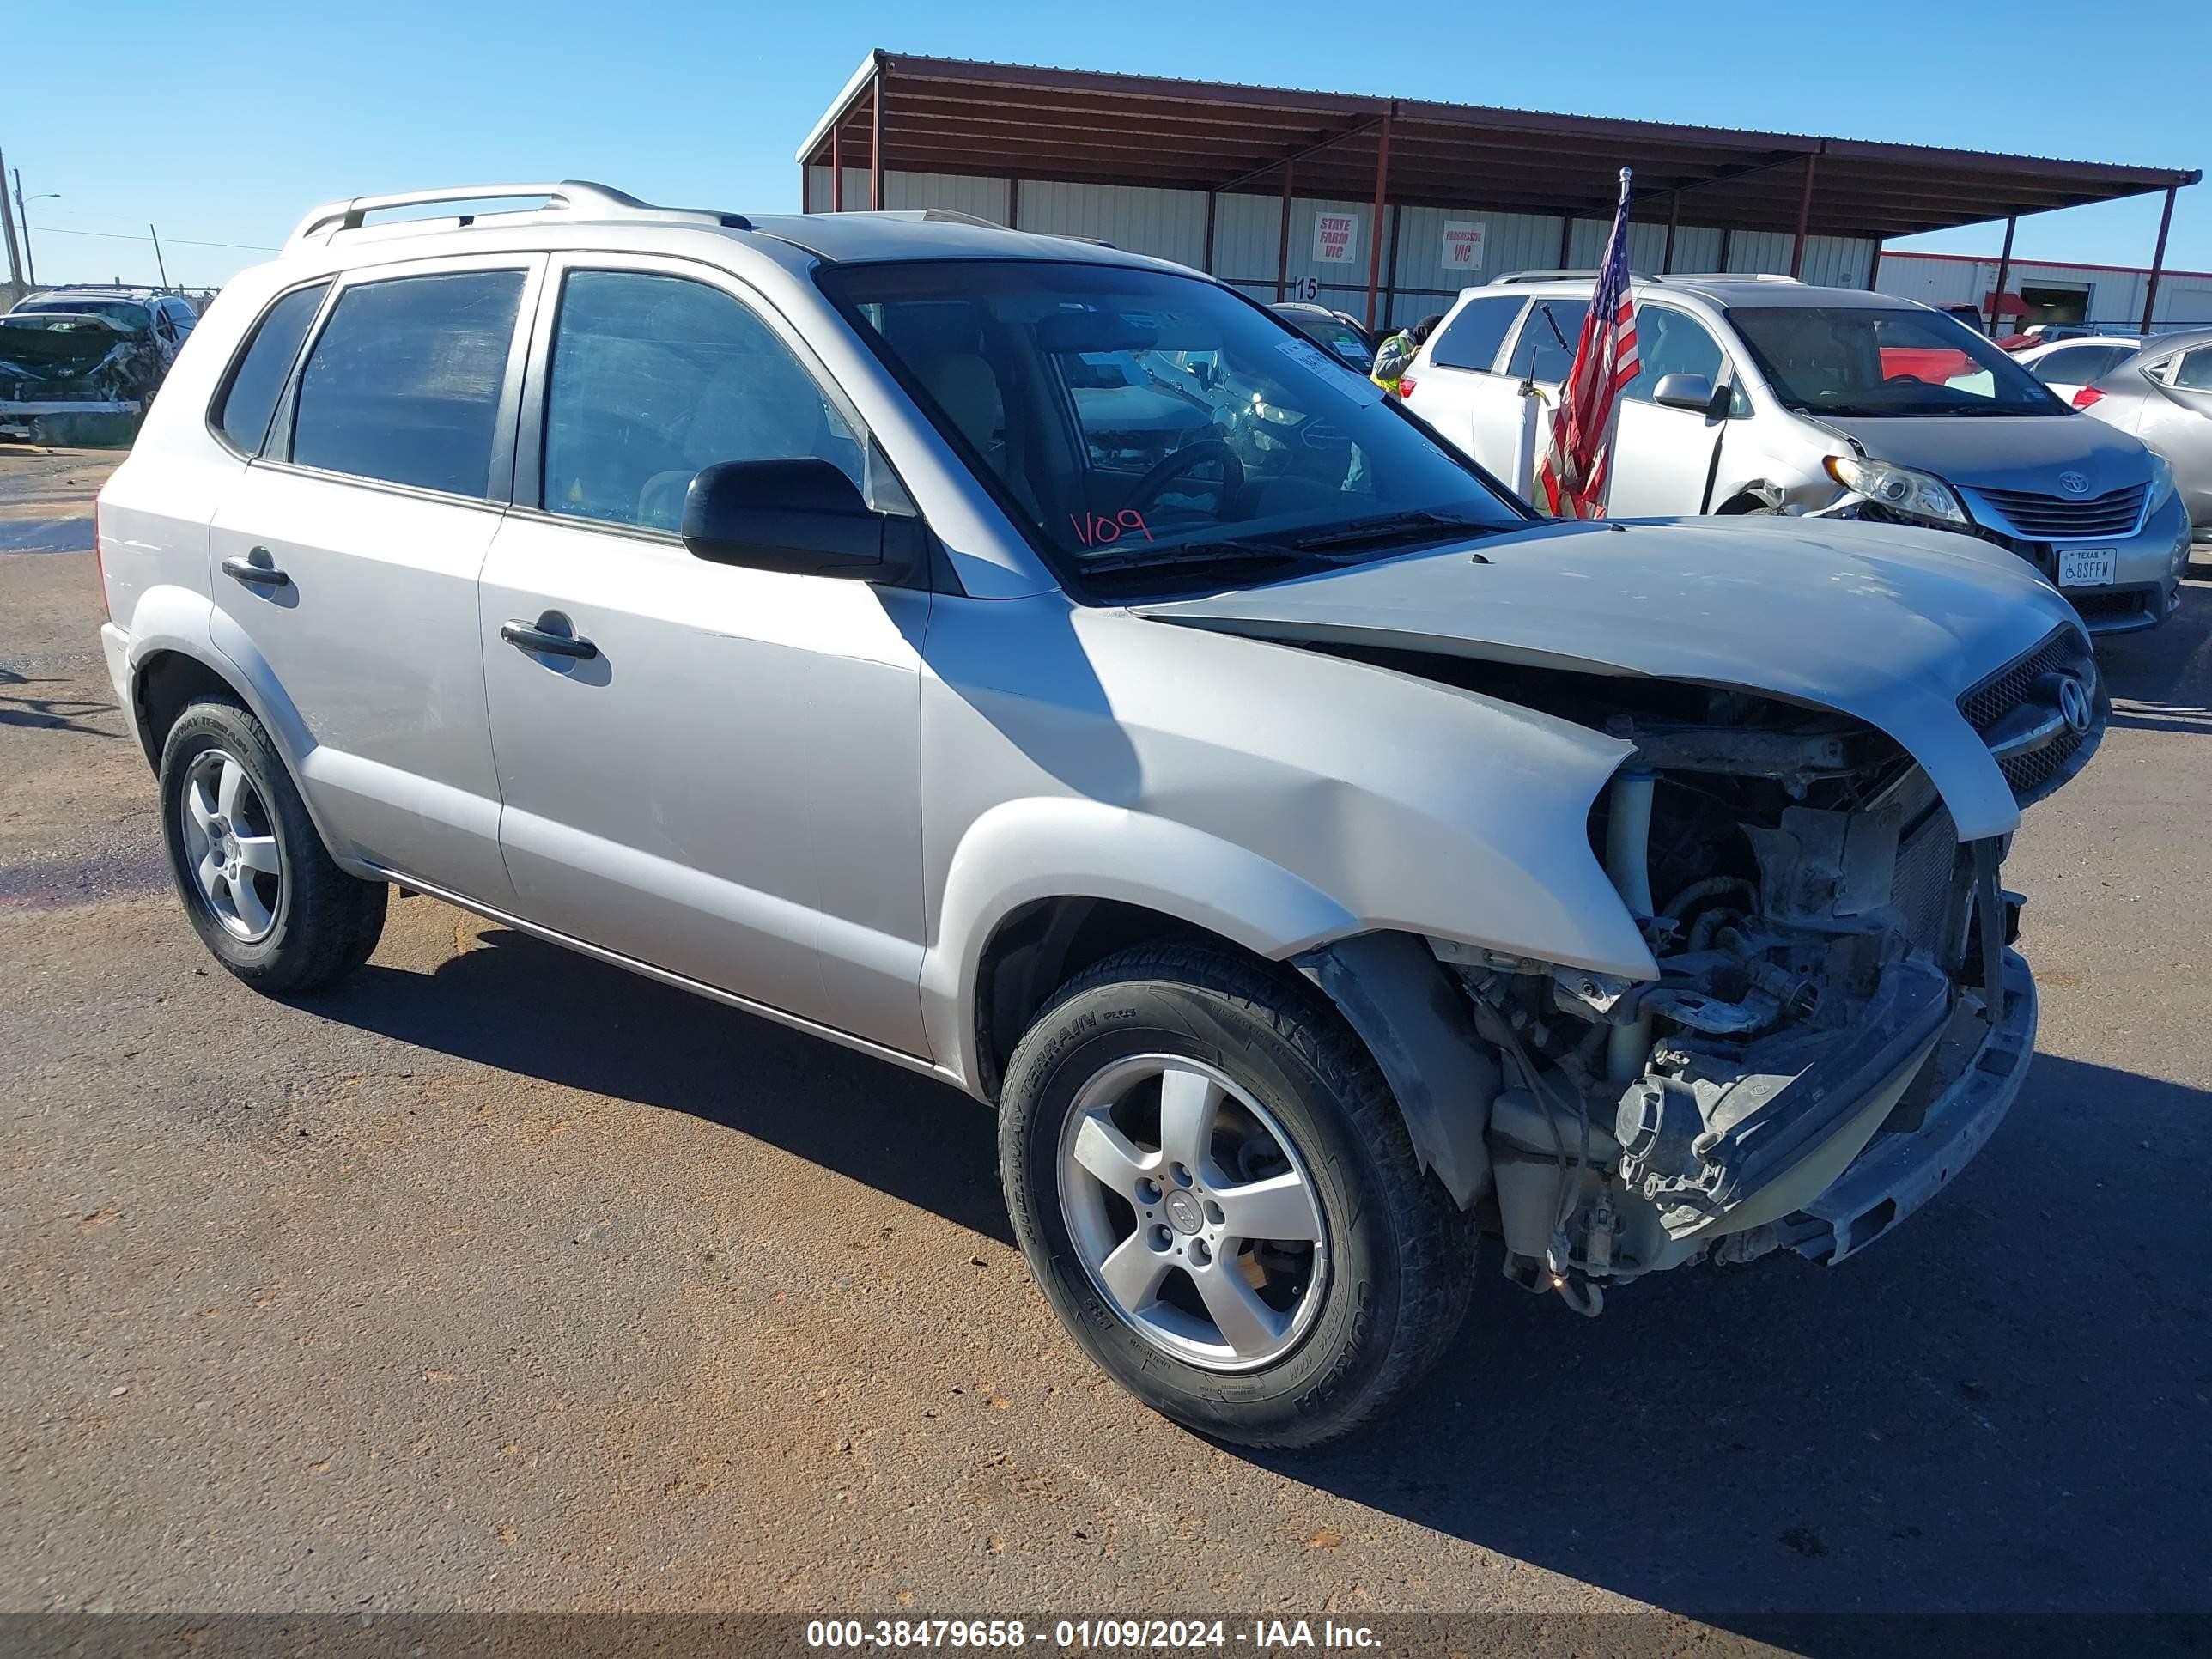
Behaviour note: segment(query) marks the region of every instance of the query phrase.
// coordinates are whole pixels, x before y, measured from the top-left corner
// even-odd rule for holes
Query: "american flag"
[[[1618,397],[1638,371],[1638,353],[1628,264],[1630,170],[1623,167],[1615,220],[1603,254],[1594,292],[1551,427],[1549,443],[1536,468],[1535,486],[1542,506],[1554,518],[1597,519],[1605,513]]]

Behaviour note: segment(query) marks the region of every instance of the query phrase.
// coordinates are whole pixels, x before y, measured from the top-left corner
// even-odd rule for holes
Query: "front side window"
[[[727,461],[817,458],[830,460],[864,487],[862,447],[799,361],[756,313],[729,294],[690,279],[641,272],[578,270],[567,276],[553,337],[543,460],[544,507],[555,514],[665,532],[677,531],[690,481],[703,467]]]
[[[498,410],[525,273],[518,269],[407,276],[356,284],[342,293],[302,371],[294,416],[290,460],[305,466],[466,496],[487,495]]]
[[[1510,326],[1527,302],[1522,295],[1477,297],[1463,304],[1443,327],[1430,348],[1431,361],[1438,367],[1489,373],[1495,369],[1498,356]]]
[[[1239,561],[1265,579],[1273,568],[1364,556],[1396,544],[1525,523],[1524,510],[1491,489],[1475,471],[1387,401],[1379,388],[1267,311],[1204,279],[1112,265],[1023,260],[823,266],[816,279],[1041,551],[1078,588],[1099,572],[1202,571]]]
[[[1570,370],[1589,307],[1587,299],[1537,299],[1520,330],[1508,371],[1513,377],[1548,384],[1563,384]]]
[[[1642,401],[1650,401],[1661,380],[1674,374],[1702,375],[1711,385],[1720,381],[1724,361],[1721,348],[1705,327],[1687,313],[1662,306],[1638,306],[1635,314],[1638,372],[1625,390],[1625,396]]]
[[[1812,415],[1848,417],[2065,415],[2069,408],[2006,353],[1950,316],[1915,307],[1802,306],[1734,306],[1726,313],[1778,398],[1786,407]]]
[[[210,417],[232,447],[248,455],[259,453],[273,411],[300,346],[328,290],[328,283],[294,290],[280,297],[260,319]]]

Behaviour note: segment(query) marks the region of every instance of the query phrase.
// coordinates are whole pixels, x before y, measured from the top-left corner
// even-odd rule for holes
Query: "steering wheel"
[[[1151,507],[1171,483],[1204,462],[1218,459],[1223,465],[1222,500],[1224,503],[1234,499],[1243,489],[1244,473],[1241,462],[1229,444],[1218,438],[1203,438],[1181,447],[1159,460],[1133,486],[1126,503],[1127,509],[1140,510]]]

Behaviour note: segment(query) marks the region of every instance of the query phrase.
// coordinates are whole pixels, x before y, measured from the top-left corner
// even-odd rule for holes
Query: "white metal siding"
[[[2147,271],[2063,264],[2052,262],[2014,260],[2006,278],[2007,289],[2017,294],[2022,286],[2075,288],[2085,290],[2085,317],[2091,322],[2135,326],[2140,324],[2148,278]],[[1994,290],[1999,266],[1997,258],[1965,260],[1894,252],[1883,256],[1878,284],[1882,292],[1935,305],[1982,305]],[[2212,324],[2212,273],[2166,273],[2160,281],[2153,325],[2181,326],[2194,323]]]
[[[1398,325],[1447,307],[1458,289],[1520,270],[1554,268],[1560,263],[1560,216],[1407,205],[1387,212],[1381,283],[1391,283],[1390,237],[1396,242],[1395,295],[1382,320]],[[1205,259],[1206,194],[1199,191],[1023,179],[1012,218],[1025,231],[1098,237],[1117,246],[1200,267]],[[1315,277],[1323,302],[1358,315],[1366,302],[1372,202],[1293,197],[1287,279]],[[1261,299],[1274,298],[1281,210],[1279,193],[1220,195],[1217,204],[1212,270]],[[887,208],[943,207],[1008,223],[1012,191],[1006,179],[891,171],[884,177]],[[1874,244],[1863,239],[1808,237],[1802,275],[1808,283],[1864,287]],[[1729,270],[1787,272],[1793,239],[1789,233],[1739,233],[1728,240]],[[1449,220],[1470,220],[1485,225],[1483,264],[1474,272],[1449,270],[1442,263],[1443,226]],[[1686,271],[1720,269],[1723,234],[1716,228],[1684,224],[1677,229],[1673,267]],[[1315,216],[1324,211],[1350,214],[1358,223],[1350,259],[1325,264],[1313,258]],[[1631,264],[1638,272],[1658,271],[1665,252],[1666,224],[1641,222],[1632,224]],[[1584,269],[1597,263],[1610,221],[1577,218],[1571,232],[1566,264]],[[826,212],[830,204],[830,168],[808,169],[807,210]],[[867,205],[868,170],[846,167],[844,204],[854,210]],[[1883,265],[1887,289],[1891,268],[1908,256],[1894,256]]]
[[[1021,229],[1047,234],[1081,235],[1104,240],[1118,248],[1198,266],[1204,256],[1206,195],[1201,191],[1136,186],[1107,185],[1024,179],[1019,189],[1017,221]]]

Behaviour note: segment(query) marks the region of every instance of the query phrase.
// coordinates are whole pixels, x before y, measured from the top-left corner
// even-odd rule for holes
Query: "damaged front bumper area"
[[[1458,977],[1475,1029],[1504,1062],[1484,1134],[1508,1278],[1595,1314],[1608,1286],[1689,1263],[1739,1264],[1785,1250],[1832,1265],[1883,1236],[1948,1182],[1985,1143],[2018,1094],[2033,1051],[2038,997],[2026,962],[2012,949],[2023,901],[2000,884],[2008,836],[1963,840],[1927,772],[1877,731],[1814,714],[1715,702],[1711,713],[1749,717],[1735,729],[1639,711],[1610,723],[1638,748],[1592,815],[1591,840],[1650,947],[1657,977],[1637,981],[1431,939],[1431,953]],[[1961,696],[1961,710],[2023,806],[2064,784],[2095,751],[2107,708],[2082,635],[2069,628]]]
[[[1987,1021],[1978,997],[1961,1009],[1956,1033],[1948,1032],[1912,1084],[1859,1155],[1820,1196],[1774,1226],[1769,1237],[1745,1236],[1729,1259],[1751,1259],[1770,1244],[1832,1266],[1863,1249],[1912,1213],[1945,1186],[1986,1144],[2021,1091],[2033,1051],[2039,1005],[2029,967],[2018,953],[2007,951],[2004,959],[2002,1014],[1993,1023]]]

